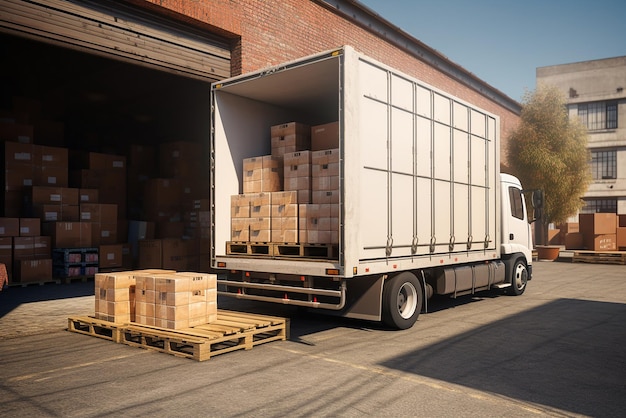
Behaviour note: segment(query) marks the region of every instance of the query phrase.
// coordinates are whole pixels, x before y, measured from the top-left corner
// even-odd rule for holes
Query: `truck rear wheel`
[[[517,296],[523,294],[526,288],[529,274],[528,269],[525,262],[521,259],[517,259],[513,265],[513,267],[511,270],[511,286],[506,288],[506,293],[510,295]]]
[[[422,308],[423,298],[423,294],[421,286],[416,276],[409,272],[403,272],[386,281],[383,288],[382,313],[384,323],[391,327],[399,329],[408,329],[416,322]]]

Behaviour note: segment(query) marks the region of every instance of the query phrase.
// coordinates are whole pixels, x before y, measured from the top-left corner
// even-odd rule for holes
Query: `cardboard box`
[[[249,217],[269,217],[271,213],[272,193],[248,193],[244,195],[249,199],[250,205],[250,213]]]
[[[236,195],[231,196],[231,218],[250,218],[250,196],[246,194]]]
[[[626,227],[626,215],[617,215],[618,227]]]
[[[117,204],[91,203],[82,203],[80,206],[80,220],[85,222],[106,223],[111,224],[117,222]]]
[[[41,222],[40,218],[19,218],[19,235],[24,237],[27,236],[41,236],[41,228],[40,226]]]
[[[339,203],[339,192],[335,190],[322,190],[320,191],[312,191],[312,199],[313,203],[322,204],[335,204]]]
[[[164,143],[159,146],[159,175],[166,178],[187,178],[196,177],[201,164],[203,152],[202,145],[196,142],[182,141]]]
[[[65,170],[65,176],[67,179],[68,167],[68,149],[66,148],[45,146],[39,146],[39,161],[34,162],[38,165],[45,167],[59,167]]]
[[[13,237],[13,260],[29,260],[34,259],[35,252],[34,248],[34,237]]]
[[[45,235],[51,236],[53,248],[75,248],[92,247],[92,228],[91,223],[81,222],[44,222],[42,225],[42,230]]]
[[[332,122],[326,124],[318,125],[311,127],[311,150],[314,151],[338,148],[339,146],[339,122]]]
[[[244,242],[248,242],[250,239],[250,218],[231,218],[231,241]]]
[[[109,268],[122,267],[122,244],[115,244],[111,245],[101,245],[99,248],[99,268]]]
[[[21,260],[16,263],[17,271],[15,275],[15,280],[21,283],[34,282],[48,280],[52,278],[52,259],[37,259],[35,260]]]
[[[38,259],[41,258],[50,258],[51,253],[52,249],[51,242],[51,237],[47,236],[37,236],[33,237],[34,245],[34,257]]]
[[[15,166],[10,168],[6,168],[5,173],[5,191],[8,192],[13,191],[21,193],[24,188],[32,186],[35,182],[35,171],[33,165],[26,165],[22,166]],[[21,196],[20,198],[20,207],[21,205]]]
[[[20,235],[20,218],[4,217],[6,218],[0,218],[0,237],[14,237]]]
[[[182,238],[185,234],[185,224],[182,222],[157,222],[156,225],[156,238],[162,239],[165,238]]]
[[[579,214],[579,224],[580,232],[585,236],[603,235],[610,234],[615,234],[617,222],[616,213],[593,213],[591,214]]]
[[[282,158],[270,155],[245,159],[243,163],[244,168],[243,175],[243,193],[255,193],[281,191],[283,188],[283,181],[284,171]]]
[[[294,122],[283,124],[275,125],[270,128],[271,144],[271,154],[275,156],[282,156],[288,153],[310,149],[311,145],[311,133],[310,126],[302,123]]]
[[[158,239],[146,239],[138,241],[138,267],[141,269],[151,269],[155,268],[158,269],[162,268],[162,240]]]
[[[38,166],[34,165],[34,184],[41,186],[54,186],[67,187],[69,182],[68,175],[67,167],[45,166]]]
[[[584,245],[587,250],[596,251],[617,251],[616,233],[612,234],[601,234],[592,236],[583,234]]]
[[[34,141],[34,129],[32,125],[24,123],[0,123],[0,142],[8,141],[20,143],[25,144],[32,144]]]
[[[185,241],[179,238],[167,238],[162,240],[162,263],[161,268],[174,270],[178,271],[182,270],[186,270],[187,264],[188,247]]]
[[[32,209],[32,215],[37,217],[43,221],[49,221],[53,222],[56,221],[79,222],[79,205],[46,204],[36,204]]]
[[[5,155],[4,153],[5,161],[5,168],[8,169],[18,166],[28,165],[33,166],[35,163],[35,150],[37,146],[29,143],[9,142],[5,142],[4,145]]]
[[[626,227],[618,227],[616,231],[616,245],[619,251],[620,250],[625,250],[626,248]]]

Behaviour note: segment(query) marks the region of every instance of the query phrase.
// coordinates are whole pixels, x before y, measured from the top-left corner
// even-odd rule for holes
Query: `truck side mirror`
[[[543,190],[534,190],[532,194],[532,202],[533,208],[537,209],[541,209],[543,206],[544,199]]]

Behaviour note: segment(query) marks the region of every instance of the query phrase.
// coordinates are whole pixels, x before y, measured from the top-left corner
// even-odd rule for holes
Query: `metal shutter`
[[[119,3],[55,0],[1,0],[0,5],[0,32],[28,38],[136,63],[190,77],[213,81],[230,77],[230,52],[228,40],[189,28],[147,14]]]

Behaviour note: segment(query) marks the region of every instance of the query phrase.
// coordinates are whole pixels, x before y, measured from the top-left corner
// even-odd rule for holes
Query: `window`
[[[609,179],[617,179],[617,161],[616,150],[611,151],[591,151],[591,165],[592,175],[594,180]]]
[[[613,129],[617,129],[617,102],[591,102],[591,103],[578,104],[578,115],[585,126],[591,131],[596,130]]]
[[[511,208],[511,213],[513,217],[524,220],[524,212],[522,200],[523,198],[521,191],[517,188],[513,187],[509,187],[509,196]]]
[[[585,199],[585,206],[582,208],[581,213],[617,213],[617,199]]]

